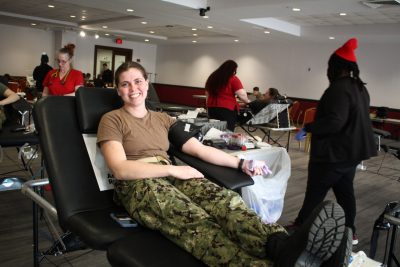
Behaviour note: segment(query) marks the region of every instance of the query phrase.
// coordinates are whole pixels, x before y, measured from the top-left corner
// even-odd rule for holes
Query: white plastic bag
[[[264,223],[275,223],[280,217],[282,213],[284,204],[284,198],[287,187],[287,182],[291,174],[291,160],[285,148],[272,147],[267,149],[254,150],[240,153],[239,157],[247,159],[264,160],[272,172],[272,174],[256,176],[253,177],[254,185],[242,188],[242,197],[246,204],[258,214]]]

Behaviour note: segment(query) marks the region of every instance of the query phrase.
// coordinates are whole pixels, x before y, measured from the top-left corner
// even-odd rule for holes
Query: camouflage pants
[[[141,224],[151,229],[160,231],[163,235],[205,263],[210,266],[268,266],[272,264],[265,258],[265,246],[268,236],[272,233],[285,231],[282,227],[276,224],[265,225],[259,218],[256,213],[246,207],[239,194],[221,187],[205,179],[182,180],[171,178],[158,178],[156,179],[145,179],[130,181],[119,181],[116,186],[117,196],[131,216]]]

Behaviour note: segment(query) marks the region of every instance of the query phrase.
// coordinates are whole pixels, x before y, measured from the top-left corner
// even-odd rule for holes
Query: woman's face
[[[71,59],[70,59],[68,54],[60,53],[58,55],[57,61],[61,72],[68,72],[66,71],[70,70],[71,64]]]
[[[135,106],[144,104],[147,96],[148,86],[148,82],[143,76],[142,72],[135,68],[131,68],[126,71],[121,73],[119,77],[119,82],[117,86],[118,93],[121,97],[125,104],[131,105]]]
[[[271,98],[269,91],[269,89],[267,89],[264,95],[264,100],[270,100]]]

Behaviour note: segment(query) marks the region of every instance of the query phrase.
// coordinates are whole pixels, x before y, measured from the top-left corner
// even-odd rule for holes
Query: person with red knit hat
[[[292,227],[301,226],[315,207],[324,200],[328,191],[332,189],[338,202],[343,208],[345,212],[346,226],[353,231],[353,245],[357,244],[358,240],[355,234],[356,201],[353,184],[357,165],[362,161],[377,155],[377,150],[374,139],[371,121],[369,117],[370,98],[364,82],[359,77],[359,70],[355,53],[358,46],[358,39],[352,38],[332,54],[328,62],[327,76],[330,84],[323,94],[318,104],[314,122],[306,125],[303,130],[312,134],[307,186],[303,205]]]

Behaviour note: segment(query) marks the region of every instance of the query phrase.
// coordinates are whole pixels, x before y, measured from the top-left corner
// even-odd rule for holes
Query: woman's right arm
[[[250,103],[250,101],[247,96],[247,91],[246,93],[245,89],[240,89],[235,92],[235,93],[239,98],[242,101],[246,104]]]
[[[116,179],[123,180],[128,180],[172,176],[179,179],[188,179],[205,177],[199,171],[189,166],[160,165],[141,162],[136,160],[127,160],[124,149],[120,142],[111,140],[112,141],[105,141],[100,143],[101,150],[107,164]]]
[[[43,89],[42,96],[48,96],[49,92],[49,90],[47,86],[46,85]]]

